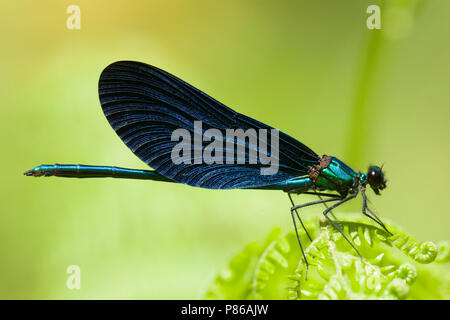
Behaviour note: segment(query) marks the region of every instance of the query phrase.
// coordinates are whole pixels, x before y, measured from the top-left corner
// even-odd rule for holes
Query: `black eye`
[[[369,167],[367,175],[368,181],[372,188],[377,189],[384,189],[385,185],[385,182],[384,175],[381,168],[376,166],[373,166]]]
[[[381,168],[377,166],[371,166],[368,168],[367,175],[367,181],[375,193],[375,194],[380,195],[379,189],[380,190],[382,190],[386,188],[386,184],[387,180],[385,179],[384,174]]]
[[[368,175],[371,179],[375,180],[379,179],[380,176],[381,178],[381,174],[380,170],[370,170]]]

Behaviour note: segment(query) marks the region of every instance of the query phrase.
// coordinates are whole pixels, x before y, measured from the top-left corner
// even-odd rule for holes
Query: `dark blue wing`
[[[172,132],[179,127],[188,130],[193,136],[194,128],[194,121],[202,121],[202,131],[212,128],[221,130],[225,142],[225,129],[267,129],[269,137],[272,127],[236,112],[178,78],[158,68],[142,63],[130,61],[119,61],[108,66],[101,74],[99,82],[99,95],[102,108],[105,115],[112,127],[127,146],[142,160],[159,173],[177,182],[199,187],[214,189],[244,188],[266,186],[306,174],[309,166],[317,163],[319,158],[312,150],[293,138],[279,131],[279,171],[272,175],[262,175],[260,168],[269,166],[260,163],[259,158],[256,164],[211,164],[174,164],[171,158],[171,151],[178,141],[171,141]],[[258,151],[258,146],[246,140],[245,159],[249,159],[249,150]],[[222,153],[226,154],[225,144]],[[269,138],[268,152],[271,147]],[[210,142],[203,142],[204,147]]]

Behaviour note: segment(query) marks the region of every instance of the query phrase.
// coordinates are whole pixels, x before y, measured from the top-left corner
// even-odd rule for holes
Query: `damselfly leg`
[[[301,219],[299,214],[296,208],[295,211],[295,212],[298,219],[301,224],[303,229],[307,235],[311,242],[313,241],[308,231],[303,223],[302,219]],[[289,192],[288,195],[288,196],[292,205],[292,207],[295,207],[295,205],[291,196]],[[292,210],[291,213],[292,215]],[[294,223],[295,225],[295,220]]]
[[[343,232],[339,227],[333,220],[328,217],[328,213],[339,206],[348,201],[355,198],[357,196],[358,192],[354,193],[348,197],[343,199],[339,202],[326,209],[323,213],[323,214],[332,225],[341,233],[344,238],[352,247],[361,258],[362,258],[361,254],[359,252],[349,239],[347,238]]]
[[[309,238],[311,239],[311,238],[305,228],[297,212],[298,209],[322,203],[342,200],[342,197],[338,197],[334,195],[333,194],[334,197],[329,198],[311,202],[300,205],[298,205],[291,207],[291,216],[293,221],[294,227],[299,245],[304,259],[306,268],[305,271],[305,280],[307,280],[307,274],[309,266],[307,259],[302,246],[298,232],[297,225],[295,221],[294,211],[295,213],[296,211],[297,215],[297,216]],[[289,193],[288,193],[290,200],[291,198],[291,203],[293,204],[292,198],[291,197]]]
[[[380,219],[376,216],[374,212],[368,208],[367,203],[367,197],[365,193],[365,187],[361,186],[360,189],[361,189],[361,193],[363,200],[362,212],[363,214],[371,219],[381,226],[385,231],[391,235],[393,235],[386,227]],[[371,214],[367,214],[366,210],[370,213]]]

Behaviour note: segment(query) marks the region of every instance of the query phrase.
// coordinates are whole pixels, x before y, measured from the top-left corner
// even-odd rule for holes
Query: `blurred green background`
[[[42,163],[74,163],[112,165],[136,168],[147,168],[118,138],[102,113],[97,94],[97,82],[102,69],[116,60],[127,59],[149,63],[173,73],[234,109],[278,128],[302,141],[318,153],[335,155],[355,169],[365,171],[370,163],[384,165],[389,183],[381,198],[369,192],[372,205],[380,216],[392,219],[421,240],[447,240],[450,219],[448,199],[450,171],[447,167],[450,154],[450,75],[450,1],[390,0],[381,10],[382,31],[366,29],[366,8],[371,4],[385,5],[384,1],[314,1],[178,1],[57,0],[51,1],[2,1],[1,36],[1,151],[0,298],[19,299],[137,298],[164,299],[201,298],[208,284],[229,259],[251,241],[262,240],[275,225],[291,231],[290,203],[285,193],[272,191],[209,191],[178,185],[144,181],[102,179],[88,180],[24,177],[22,172]],[[67,290],[66,267],[77,264],[81,269],[81,290]],[[72,3],[81,7],[81,30],[68,30],[66,9]],[[360,209],[359,199],[340,208],[341,213]],[[309,208],[305,214],[320,214],[321,208]],[[295,198],[297,202],[309,200],[304,196]]]

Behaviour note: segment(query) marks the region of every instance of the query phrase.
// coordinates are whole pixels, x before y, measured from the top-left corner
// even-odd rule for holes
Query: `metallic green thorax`
[[[345,196],[348,192],[357,187],[360,181],[361,173],[357,173],[340,160],[334,157],[324,156],[320,166],[312,169],[310,175],[316,188],[320,190],[327,190],[336,191]]]
[[[303,176],[292,179],[273,185],[257,188],[255,189],[274,189],[283,190],[287,192],[301,193],[310,190],[315,190],[324,191],[322,190],[336,191],[344,197],[349,193],[354,193],[359,185],[365,186],[367,183],[367,175],[364,173],[356,172],[340,160],[332,156],[324,155],[320,160],[318,165],[313,166],[310,168],[308,176]]]

